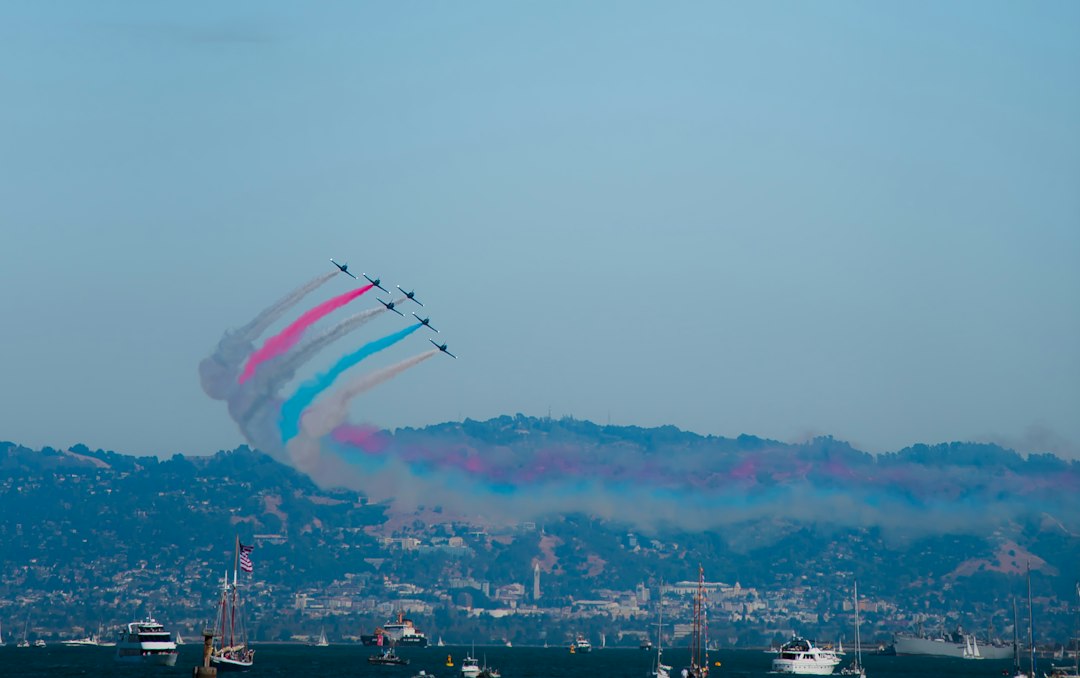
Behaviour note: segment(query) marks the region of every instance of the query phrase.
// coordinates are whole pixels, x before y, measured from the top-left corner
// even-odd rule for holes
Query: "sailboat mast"
[[[860,630],[859,605],[859,600],[857,588],[857,581],[855,581],[854,586],[855,619],[856,623],[855,632],[856,654],[856,662],[861,668],[861,653]]]
[[[1033,616],[1030,569],[1030,561],[1027,564],[1027,582],[1028,596],[1029,618],[1029,634],[1030,662],[1031,676],[1034,678],[1035,674],[1035,648],[1033,638]]]
[[[1015,598],[1014,596],[1013,601],[1014,622],[1013,626],[1014,630],[1013,646],[1014,652],[1014,666],[1016,675],[1020,673],[1020,660],[1018,634],[1018,622],[1017,607]]]
[[[234,564],[234,571],[233,582],[235,587],[237,579],[238,566],[239,550],[240,544],[239,537],[237,533],[235,541]]]

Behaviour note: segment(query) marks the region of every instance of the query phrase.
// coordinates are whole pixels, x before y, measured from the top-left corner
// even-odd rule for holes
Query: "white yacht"
[[[840,661],[835,652],[817,647],[812,641],[798,637],[794,637],[781,647],[779,653],[772,663],[772,671],[776,673],[782,673],[804,675],[831,675]]]
[[[116,657],[117,661],[135,662],[171,666],[175,665],[178,655],[177,647],[169,632],[150,616],[145,620],[128,623],[116,645]]]
[[[462,660],[460,671],[463,678],[475,678],[481,673],[481,668],[478,660],[470,655]]]
[[[63,640],[61,643],[66,646],[99,646],[98,636],[94,635],[89,636],[78,639]]]

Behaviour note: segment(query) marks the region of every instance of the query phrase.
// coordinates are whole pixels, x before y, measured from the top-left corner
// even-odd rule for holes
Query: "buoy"
[[[451,655],[448,655],[446,661],[446,666],[449,667],[453,667],[454,665]]]

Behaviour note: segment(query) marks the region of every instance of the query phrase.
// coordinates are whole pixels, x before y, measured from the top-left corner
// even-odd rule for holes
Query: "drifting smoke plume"
[[[283,354],[295,345],[300,340],[307,328],[333,311],[341,307],[372,289],[373,285],[369,284],[363,287],[347,292],[324,302],[302,314],[299,318],[282,331],[265,342],[263,346],[251,354],[238,380],[242,384],[250,379],[259,365],[265,361]]]
[[[670,524],[689,529],[716,528],[764,519],[852,526],[878,526],[905,534],[993,528],[1012,521],[1048,513],[1075,531],[1080,525],[1080,464],[1038,455],[1026,459],[995,446],[967,444],[915,448],[875,457],[826,438],[795,446],[752,438],[704,438],[681,432],[593,426],[587,422],[554,423],[549,420],[504,417],[497,420],[442,426],[431,432],[402,430],[377,450],[367,449],[361,440],[349,460],[363,474],[359,488],[373,500],[394,500],[406,508],[411,500],[398,490],[405,488],[417,502],[467,514],[495,516],[507,521],[531,520],[558,513],[578,512],[625,521],[646,529]]]
[[[669,427],[654,429],[603,427],[584,422],[516,417],[386,433],[345,421],[350,399],[436,354],[432,350],[379,371],[358,377],[337,391],[322,395],[343,373],[372,354],[389,347],[422,326],[414,325],[364,345],[283,399],[276,393],[314,354],[386,309],[380,308],[359,313],[283,353],[264,360],[252,379],[237,385],[236,377],[258,334],[291,305],[331,276],[321,277],[294,292],[239,331],[226,335],[199,368],[204,388],[211,397],[228,399],[229,410],[251,445],[295,466],[323,485],[348,487],[365,493],[372,501],[393,501],[404,511],[421,504],[442,506],[450,513],[513,522],[575,511],[615,519],[646,529],[669,524],[685,529],[713,529],[765,520],[854,526],[873,525],[900,531],[942,532],[977,529],[1046,513],[1073,531],[1080,529],[1080,462],[1068,463],[1049,455],[1022,456],[997,446],[966,443],[913,448],[874,457],[827,437],[794,445],[744,436],[737,439],[698,436]]]

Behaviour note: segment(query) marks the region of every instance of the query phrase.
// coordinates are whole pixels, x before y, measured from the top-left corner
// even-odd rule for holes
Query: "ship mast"
[[[1028,596],[1029,618],[1029,635],[1030,657],[1030,662],[1031,676],[1035,677],[1035,648],[1033,638],[1033,624],[1032,601],[1031,589],[1030,562],[1027,562],[1027,580]]]
[[[239,550],[240,543],[238,533],[235,539],[233,581],[230,604],[230,646],[235,646],[235,628],[236,614],[237,592],[238,566]]]
[[[704,581],[703,568],[699,562],[699,577],[698,584],[694,599],[693,618],[693,626],[691,640],[691,671],[696,678],[702,678],[708,674],[708,655],[706,631],[704,591]],[[706,645],[703,652],[702,643]]]

